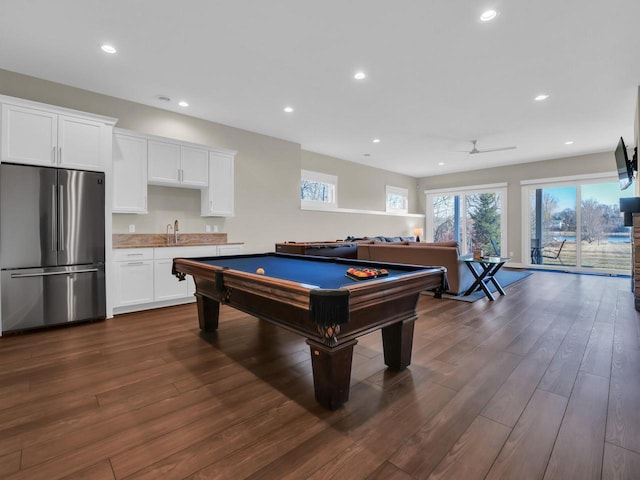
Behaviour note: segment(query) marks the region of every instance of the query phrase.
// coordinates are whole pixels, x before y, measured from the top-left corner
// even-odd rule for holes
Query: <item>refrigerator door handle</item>
[[[59,251],[65,251],[65,244],[64,231],[65,227],[64,216],[64,186],[60,184],[59,189],[59,202],[58,207],[59,217],[58,226],[59,224],[58,233],[59,244],[58,247]]]
[[[12,273],[10,278],[17,278],[38,277],[60,275],[69,275],[81,273],[92,273],[100,271],[96,268],[91,268],[89,269],[75,270],[55,272],[25,273],[24,274],[18,273]]]
[[[56,216],[54,214],[51,218],[52,227],[51,230],[51,251],[57,251],[56,242],[57,220]],[[54,213],[56,210],[56,200],[57,202],[56,193],[56,185],[52,185],[52,191],[51,202]]]

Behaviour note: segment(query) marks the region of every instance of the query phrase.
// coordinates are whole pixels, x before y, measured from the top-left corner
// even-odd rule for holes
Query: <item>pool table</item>
[[[186,275],[192,275],[196,286],[196,297],[200,328],[205,331],[217,331],[220,303],[225,304],[287,329],[306,338],[306,343],[310,346],[315,396],[319,403],[329,409],[336,409],[348,401],[353,349],[358,337],[380,329],[382,334],[385,365],[394,370],[401,370],[410,365],[416,308],[420,292],[426,290],[443,290],[446,270],[442,267],[430,267],[361,261],[348,259],[270,253],[262,254],[198,258],[174,258],[173,273],[182,281]],[[385,269],[389,275],[363,280],[353,280],[345,275],[349,268]]]

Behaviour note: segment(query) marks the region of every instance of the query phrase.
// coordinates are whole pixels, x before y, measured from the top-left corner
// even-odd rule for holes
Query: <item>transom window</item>
[[[301,170],[301,207],[315,209],[333,209],[337,208],[337,176],[317,172]]]
[[[404,188],[386,185],[386,211],[389,213],[408,213],[408,189]]]

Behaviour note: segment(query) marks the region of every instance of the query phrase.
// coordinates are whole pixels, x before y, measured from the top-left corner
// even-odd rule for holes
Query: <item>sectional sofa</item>
[[[447,293],[458,295],[463,293],[473,284],[473,276],[466,266],[459,260],[460,254],[457,242],[426,243],[408,242],[388,242],[359,242],[357,248],[357,259],[364,260],[431,266],[443,266],[447,268],[447,278],[449,286]]]

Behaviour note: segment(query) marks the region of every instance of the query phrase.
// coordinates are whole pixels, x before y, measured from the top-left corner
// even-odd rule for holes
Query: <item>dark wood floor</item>
[[[485,300],[469,303],[421,297],[411,367],[400,374],[384,370],[379,332],[361,338],[355,351],[350,401],[340,411],[328,412],[314,402],[308,347],[301,337],[224,307],[219,333],[206,339],[199,335],[195,307],[191,305],[120,316],[108,321],[0,339],[0,478],[15,479],[238,479],[424,479],[640,479],[640,316],[633,308],[629,279],[536,272],[492,303]]]

